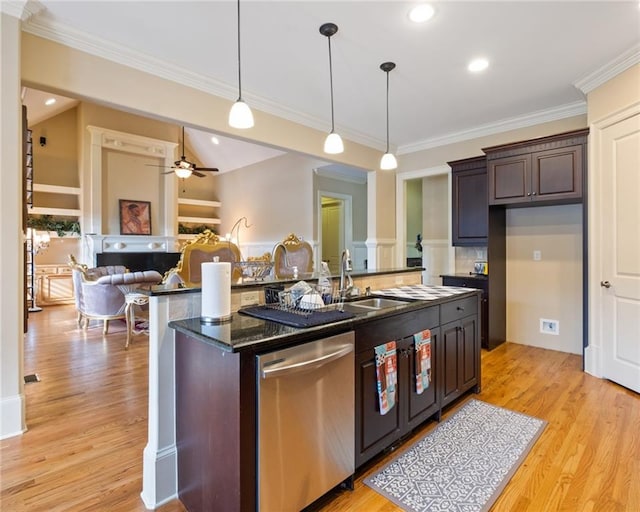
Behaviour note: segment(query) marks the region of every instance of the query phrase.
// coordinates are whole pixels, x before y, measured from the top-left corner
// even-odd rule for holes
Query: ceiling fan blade
[[[164,168],[169,168],[169,167],[165,165],[153,164],[145,164],[146,166],[150,166]]]
[[[194,169],[198,171],[211,172],[219,172],[219,169],[217,168],[205,168],[197,167]]]
[[[192,171],[192,174],[198,177],[205,177],[206,175],[200,172],[196,171]]]
[[[174,170],[169,170],[171,171],[167,171],[160,173],[164,175],[170,174],[173,174],[174,172]]]

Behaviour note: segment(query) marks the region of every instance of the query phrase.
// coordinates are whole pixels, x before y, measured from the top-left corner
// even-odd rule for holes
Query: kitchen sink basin
[[[351,302],[347,302],[344,304],[345,310],[353,307],[354,308],[370,310],[376,310],[398,306],[407,304],[407,302],[399,300],[376,297],[377,298],[370,298],[358,300]]]

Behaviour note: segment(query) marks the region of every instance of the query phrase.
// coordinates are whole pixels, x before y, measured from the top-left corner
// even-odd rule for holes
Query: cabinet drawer
[[[441,304],[441,324],[444,324],[458,320],[467,316],[478,314],[478,297],[476,296]]]
[[[399,340],[412,335],[425,329],[436,328],[439,324],[440,306],[431,306],[426,308],[395,316],[369,322],[361,326],[356,329],[356,353],[372,350],[376,346],[391,341]]]

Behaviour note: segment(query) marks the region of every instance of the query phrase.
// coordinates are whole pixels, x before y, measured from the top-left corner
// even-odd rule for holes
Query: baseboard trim
[[[25,422],[25,399],[23,393],[5,398],[0,401],[0,440],[24,434],[27,430]]]

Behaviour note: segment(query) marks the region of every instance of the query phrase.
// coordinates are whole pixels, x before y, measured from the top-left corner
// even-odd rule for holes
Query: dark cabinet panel
[[[379,321],[373,321],[356,329],[356,378],[355,391],[356,413],[355,463],[357,468],[391,445],[421,423],[440,412],[439,394],[437,388],[437,377],[436,366],[439,339],[439,305]],[[374,347],[390,341],[396,341],[397,373],[397,400],[395,406],[385,415],[380,415]],[[416,391],[414,334],[430,328],[431,334],[431,383],[420,395]],[[396,335],[391,334],[395,329]]]
[[[583,183],[585,171],[587,136],[589,130],[580,130],[547,137],[483,149],[486,153],[489,190],[489,205],[532,206],[536,204],[561,204],[581,202],[583,194]]]
[[[583,145],[575,145],[569,147],[537,152],[532,154],[532,194],[537,194],[537,200],[544,200],[549,197],[554,200],[574,198],[578,199],[582,197],[582,170],[583,166],[582,159]]]
[[[452,242],[454,246],[481,246],[487,244],[488,228],[488,204],[487,181],[486,160],[484,156],[452,162],[448,162],[452,169]]]
[[[401,433],[400,416],[400,408],[398,404],[385,415],[380,414],[377,385],[375,357],[372,349],[356,354],[356,373],[355,386],[356,408],[356,467],[377,454],[400,437]],[[400,368],[398,371],[400,379]]]
[[[438,371],[442,373],[441,400],[441,407],[446,406],[465,392],[475,386],[478,392],[480,385],[480,357],[479,336],[477,314],[452,322],[441,327],[443,346],[443,356],[440,360],[441,366]]]
[[[525,201],[529,202],[531,197],[530,190],[530,174],[531,160],[530,155],[522,155],[518,156],[501,158],[488,162],[489,187],[490,194],[489,199],[489,204],[504,204]]]
[[[419,395],[416,391],[416,355],[413,337],[406,338],[400,344],[402,355],[402,369],[406,368],[407,379],[404,379],[401,389],[402,402],[406,403],[406,429],[410,430],[432,416],[439,411],[439,403],[436,390],[435,371],[435,362],[437,358],[436,352],[439,346],[439,329],[431,329],[431,354],[432,368],[431,381],[428,388]]]

